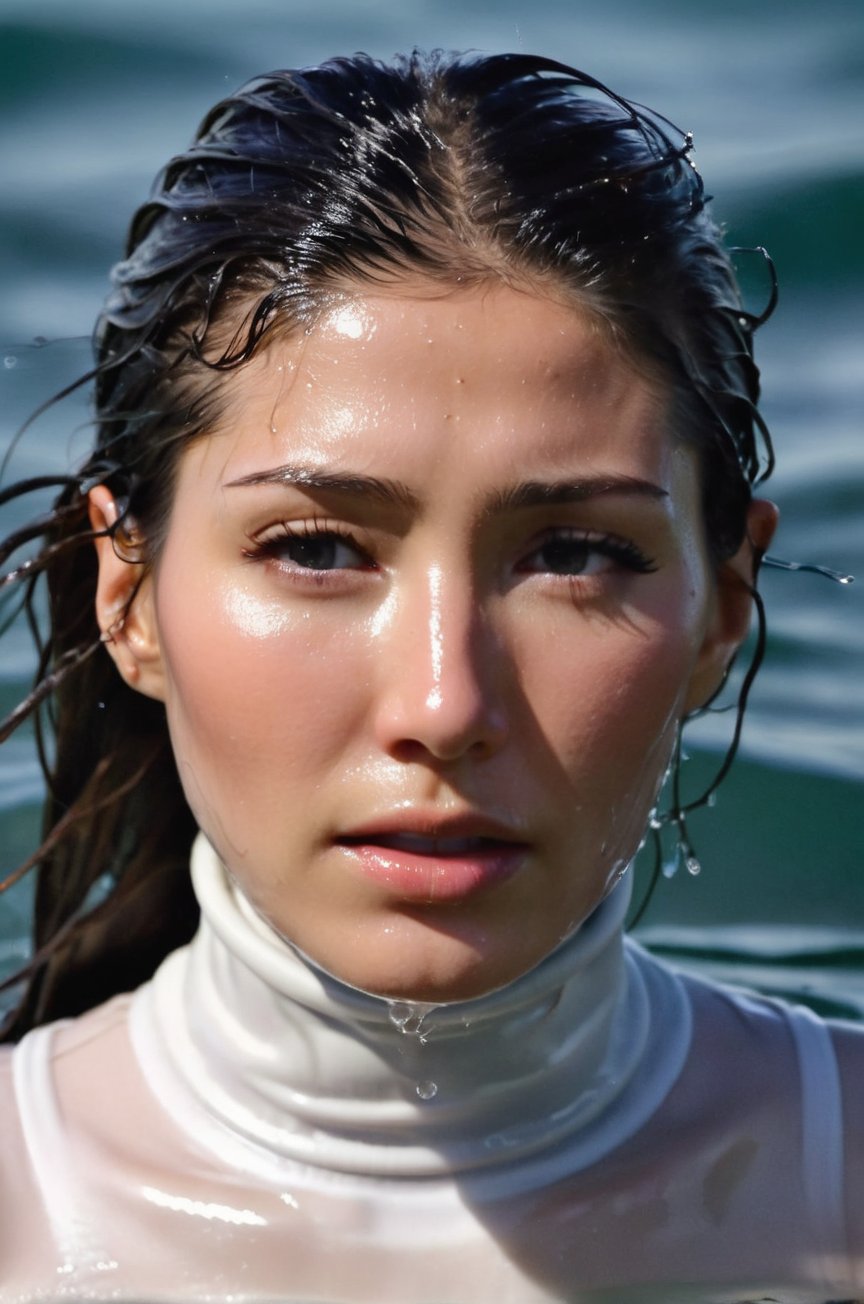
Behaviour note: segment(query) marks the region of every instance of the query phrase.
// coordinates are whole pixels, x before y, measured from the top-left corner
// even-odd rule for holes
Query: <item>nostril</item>
[[[481,760],[496,753],[504,744],[508,732],[503,719],[495,720],[488,718],[464,723],[459,727],[440,727],[444,722],[436,721],[434,726],[418,729],[411,733],[391,733],[389,741],[385,742],[385,749],[396,759],[405,762],[451,762],[466,758]]]

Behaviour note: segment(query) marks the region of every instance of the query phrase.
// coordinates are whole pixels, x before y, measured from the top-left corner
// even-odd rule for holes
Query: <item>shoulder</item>
[[[747,989],[715,981],[683,966],[654,955],[627,938],[628,952],[644,974],[653,972],[661,982],[678,987],[678,1003],[685,1010],[690,1026],[690,1061],[696,1058],[709,1080],[751,1064],[761,1080],[763,1094],[771,1083],[787,1083],[796,1066],[796,1040],[792,1025],[795,1015],[794,1007]]]
[[[16,1136],[29,1158],[29,1167],[39,1175],[39,1156],[87,1111],[100,1092],[100,1084],[109,1090],[127,1038],[126,1025],[128,998],[119,997],[73,1020],[41,1026],[27,1034],[17,1045],[0,1047],[0,1099],[3,1105],[3,1162],[14,1147]]]
[[[20,1131],[16,1105],[14,1045],[0,1045],[0,1174],[4,1174],[14,1133]]]
[[[857,1290],[864,1282],[864,1025],[821,1019],[807,1008],[684,976],[693,1012],[693,1045],[688,1070],[701,1078],[694,1098],[710,1103],[720,1116],[731,1113],[742,1132],[761,1119],[757,1132],[773,1151],[776,1200],[787,1180],[793,1200],[808,1210],[814,1241],[836,1257],[836,1267]]]
[[[837,1022],[829,1025],[839,1072],[843,1117],[847,1219],[851,1252],[864,1260],[864,1025]]]
[[[0,1261],[3,1265],[4,1287],[15,1278],[23,1263],[28,1270],[39,1256],[51,1253],[51,1243],[44,1215],[44,1203],[38,1174],[33,1158],[25,1113],[28,1095],[36,1096],[22,1071],[22,1046],[2,1045],[0,1049],[0,1207],[4,1211],[0,1223]]]
[[[852,1111],[851,1117],[857,1112],[859,1116],[859,1122],[864,1122],[864,1093],[861,1089],[864,1084],[864,1025],[840,1021],[828,1021],[826,1025],[830,1033],[837,1059],[844,1090],[845,1101]]]

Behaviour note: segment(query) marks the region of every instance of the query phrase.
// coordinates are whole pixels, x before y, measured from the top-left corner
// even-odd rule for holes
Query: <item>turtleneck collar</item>
[[[686,1009],[674,980],[647,982],[633,962],[625,964],[622,930],[630,886],[623,880],[573,936],[531,972],[503,988],[475,1000],[436,1006],[393,1002],[357,990],[318,969],[269,927],[241,895],[210,845],[199,835],[192,856],[193,883],[202,909],[201,928],[190,946],[168,958],[133,1006],[132,1035],[140,1063],[162,1102],[201,1135],[215,1126],[220,1150],[231,1139],[272,1166],[288,1160],[345,1173],[399,1178],[476,1173],[505,1166],[548,1167],[548,1158],[581,1144],[588,1162],[648,1118],[680,1069],[690,1036]]]

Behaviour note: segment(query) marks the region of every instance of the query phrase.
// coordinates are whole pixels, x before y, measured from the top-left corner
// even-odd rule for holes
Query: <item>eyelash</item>
[[[572,582],[584,576],[584,570],[553,572],[551,568],[531,567],[528,562],[549,547],[568,545],[583,549],[586,561],[592,554],[607,558],[621,569],[640,574],[649,574],[657,569],[656,563],[632,541],[617,535],[557,526],[545,538],[533,546],[516,568],[518,574],[551,573]],[[318,517],[293,524],[281,523],[263,537],[250,539],[250,546],[242,554],[251,561],[264,560],[283,561],[284,548],[294,541],[313,540],[331,540],[352,550],[362,561],[361,565],[346,567],[326,567],[304,566],[294,563],[297,572],[324,583],[321,577],[351,570],[377,570],[376,564],[351,533],[339,524]]]

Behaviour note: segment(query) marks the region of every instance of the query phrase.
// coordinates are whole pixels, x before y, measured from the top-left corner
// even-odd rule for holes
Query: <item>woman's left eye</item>
[[[574,531],[559,531],[548,536],[522,560],[517,569],[521,573],[549,574],[567,577],[591,576],[619,569],[648,574],[656,568],[654,564],[633,542],[616,536]]]

